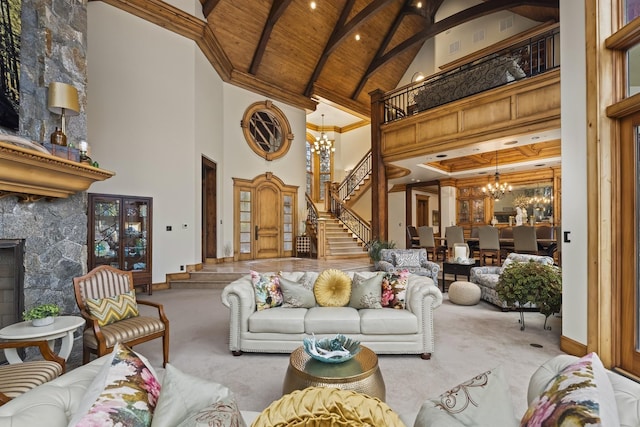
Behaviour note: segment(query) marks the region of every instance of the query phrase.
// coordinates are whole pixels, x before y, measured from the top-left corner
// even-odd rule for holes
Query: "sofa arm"
[[[228,284],[223,290],[221,296],[222,303],[230,309],[229,320],[230,336],[229,347],[231,351],[235,353],[240,351],[240,340],[242,332],[248,332],[249,328],[249,318],[256,309],[255,295],[250,275],[247,275]]]
[[[430,277],[412,274],[408,277],[406,295],[405,300],[407,309],[413,313],[419,316],[425,307],[425,305],[428,305],[430,310],[436,308],[442,304],[443,300],[443,296],[441,291]]]
[[[478,276],[489,274],[495,274],[500,275],[502,272],[502,266],[483,266],[481,267],[471,267],[469,281],[473,283],[478,283]]]
[[[385,261],[381,260],[376,262],[375,266],[378,271],[392,272],[396,269],[394,265],[392,263]]]

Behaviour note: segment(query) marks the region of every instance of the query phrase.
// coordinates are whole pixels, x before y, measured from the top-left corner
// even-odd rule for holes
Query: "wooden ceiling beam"
[[[268,18],[263,28],[262,34],[253,57],[249,70],[249,73],[255,75],[261,62],[274,27],[289,5],[291,4],[292,0],[275,0],[272,5]]]
[[[484,3],[476,5],[434,23],[430,26],[399,44],[380,57],[373,60],[362,79],[367,79],[376,71],[391,59],[417,44],[422,43],[428,39],[440,33],[477,18],[503,10],[525,5],[529,5],[541,7],[552,7],[559,8],[559,0],[489,0]]]
[[[334,29],[308,83],[304,93],[307,97],[312,95],[313,86],[317,80],[323,68],[331,53],[353,32],[359,27],[375,16],[375,14],[379,9],[385,7],[394,0],[375,0],[369,4],[359,12],[346,24],[346,20],[355,2],[354,0],[348,0]]]
[[[213,11],[220,1],[221,0],[206,0],[203,5],[202,9],[205,19],[208,19],[208,17]]]
[[[376,59],[383,55],[392,39],[406,15],[410,13],[415,13],[417,7],[411,6],[411,0],[406,0],[405,4],[400,10],[393,21],[389,30],[380,44],[378,50],[373,58]],[[360,93],[364,89],[364,85],[366,84],[368,79],[362,77],[350,98],[357,99]]]
[[[523,155],[527,157],[538,157],[541,151],[542,150],[538,149],[532,145],[527,145],[525,146],[520,146],[516,147],[519,152]]]

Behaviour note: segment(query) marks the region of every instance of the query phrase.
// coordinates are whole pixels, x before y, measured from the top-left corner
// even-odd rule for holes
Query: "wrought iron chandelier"
[[[314,152],[320,156],[324,156],[328,155],[332,152],[335,152],[335,148],[333,145],[333,141],[330,140],[324,131],[324,114],[322,114],[322,123],[321,132],[320,136],[316,137],[316,140],[311,148],[311,152]]]
[[[500,174],[498,171],[498,151],[496,151],[496,166],[495,179],[494,183],[488,183],[487,186],[482,188],[483,193],[491,197],[496,201],[500,200],[504,196],[506,192],[512,192],[512,187],[505,182],[501,183],[500,180]]]

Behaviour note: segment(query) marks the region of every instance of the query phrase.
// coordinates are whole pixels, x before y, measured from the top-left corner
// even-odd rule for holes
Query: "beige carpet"
[[[556,317],[550,318],[551,331],[543,331],[544,316],[538,313],[525,313],[526,330],[520,331],[518,313],[501,311],[484,301],[475,306],[458,306],[449,302],[445,293],[445,302],[435,311],[436,349],[431,360],[423,360],[414,355],[398,356],[380,355],[379,362],[386,386],[387,403],[405,419],[413,421],[424,399],[433,397],[485,370],[502,365],[509,379],[516,416],[521,416],[526,408],[526,394],[529,377],[542,362],[561,352],[558,346],[562,320]],[[235,392],[241,409],[260,411],[281,396],[282,383],[288,363],[288,354],[245,354],[239,357],[232,356],[228,349],[228,310],[221,303],[219,290],[197,290],[159,291],[143,298],[163,303],[171,324],[171,341],[170,362],[182,371],[225,384]],[[161,370],[161,342],[157,341],[136,346],[136,350],[148,357],[154,366]]]

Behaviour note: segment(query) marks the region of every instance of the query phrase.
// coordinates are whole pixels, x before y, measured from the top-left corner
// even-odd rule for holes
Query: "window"
[[[294,136],[291,132],[290,125],[283,112],[269,101],[255,103],[248,107],[241,122],[241,126],[246,140],[252,150],[261,157],[267,160],[273,160],[284,156],[288,151]]]

